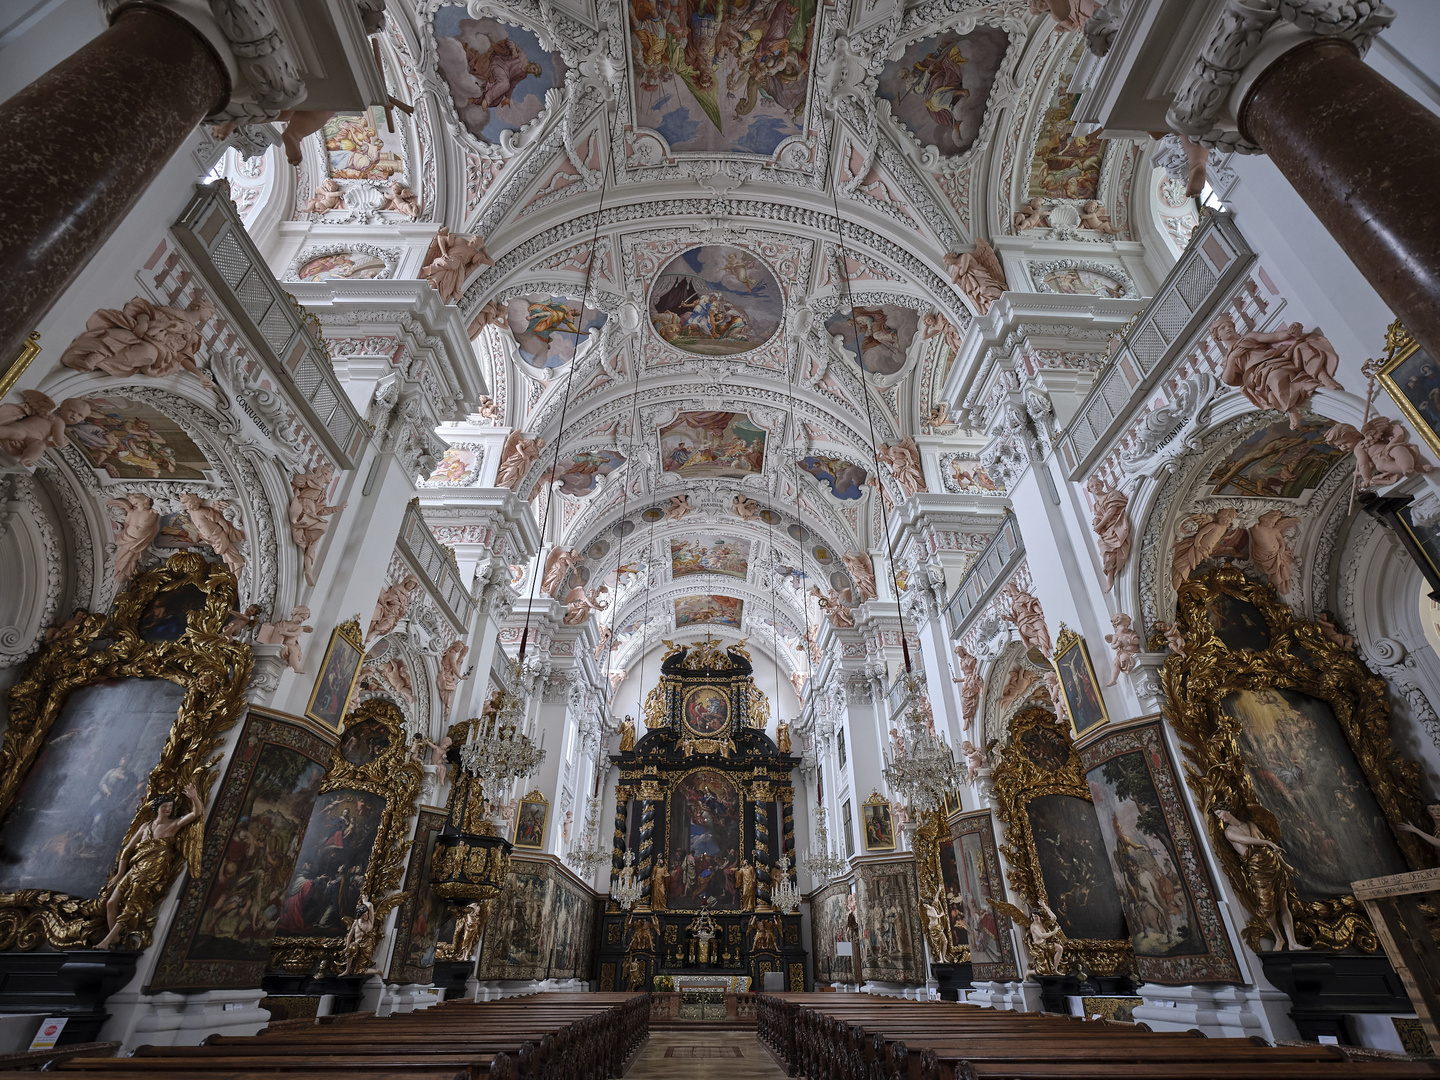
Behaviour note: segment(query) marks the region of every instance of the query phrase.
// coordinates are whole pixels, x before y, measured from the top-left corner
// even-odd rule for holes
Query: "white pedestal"
[[[1289,1019],[1290,999],[1282,991],[1234,986],[1207,987],[1187,986],[1175,987],[1143,984],[1135,991],[1144,1001],[1132,1011],[1134,1020],[1145,1023],[1155,1031],[1183,1031],[1196,1029],[1211,1037],[1241,1037],[1260,1036],[1270,1041],[1298,1039],[1298,1033]]]

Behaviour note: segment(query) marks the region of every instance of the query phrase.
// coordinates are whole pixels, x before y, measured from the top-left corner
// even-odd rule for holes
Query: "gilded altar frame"
[[[1092,795],[1081,763],[1070,736],[1070,726],[1041,705],[1024,708],[1011,719],[1009,742],[998,765],[993,770],[995,813],[1005,827],[1005,838],[999,846],[1009,865],[1009,886],[1023,897],[1031,910],[1050,901],[1027,808],[1032,799],[1050,795],[1073,796],[1093,805]],[[1065,937],[1063,963],[1068,973],[1080,970],[1103,977],[1118,976],[1136,970],[1133,946],[1129,939],[1086,939]],[[1020,742],[1030,732],[1049,740],[1052,747],[1064,747],[1050,768],[1043,767],[1020,750]],[[1104,867],[1105,881],[1112,881],[1109,866]]]
[[[409,746],[400,709],[391,702],[378,698],[363,703],[347,716],[325,780],[320,789],[320,796],[339,790],[355,790],[380,795],[385,803],[363,880],[362,893],[374,903],[376,926],[382,926],[390,909],[404,901],[408,893],[398,893],[411,843],[411,820],[415,814],[424,769],[406,756]],[[269,969],[293,974],[338,973],[345,965],[344,930],[332,936],[277,935],[272,944]],[[366,719],[381,723],[389,736],[388,746],[367,763],[356,765],[345,757],[346,733]]]
[[[181,852],[200,844],[187,840],[195,829],[203,836],[203,802],[208,799],[219,736],[243,711],[252,662],[250,645],[226,639],[220,632],[239,603],[236,579],[222,563],[210,563],[194,552],[178,552],[158,568],[135,575],[107,615],[80,611],[47,634],[46,644],[8,694],[9,723],[0,746],[0,807],[8,815],[22,782],[39,755],[71,692],[109,679],[160,678],[184,687],[185,694],[156,764],[149,771],[145,797],[125,833],[122,848],[155,816],[150,799],[161,794],[178,794],[194,782],[202,795],[202,817],[176,839]],[[98,897],[78,897],[39,888],[0,892],[0,950],[31,950],[44,943],[60,950],[91,945],[106,933],[105,896],[114,884],[113,873]],[[142,619],[157,597],[183,589],[202,602],[186,614],[185,629],[174,641],[142,637]],[[146,882],[130,895],[153,897],[150,910],[163,898],[186,861],[174,857],[167,880]],[[120,918],[142,919],[131,944],[145,949],[152,941],[153,919],[123,906]]]
[[[1185,656],[1171,655],[1162,670],[1169,720],[1185,744],[1187,782],[1199,801],[1213,848],[1232,885],[1252,914],[1241,935],[1256,953],[1270,929],[1255,912],[1265,886],[1252,878],[1226,837],[1216,809],[1231,808],[1274,841],[1284,844],[1272,812],[1253,784],[1238,737],[1240,725],[1220,707],[1230,693],[1288,688],[1328,704],[1400,849],[1413,870],[1433,861],[1432,849],[1398,827],[1407,823],[1430,831],[1420,787],[1421,767],[1397,753],[1392,737],[1387,683],[1364,666],[1355,653],[1329,640],[1317,623],[1297,618],[1269,585],[1253,581],[1228,565],[1182,585],[1177,594],[1177,624],[1185,635]],[[1352,947],[1373,953],[1381,946],[1359,900],[1349,893],[1306,902],[1290,887],[1289,902],[1300,944],[1336,950]],[[1207,615],[1210,606],[1227,598],[1250,603],[1264,619],[1271,642],[1257,650],[1227,646]]]
[[[1407,421],[1427,442],[1434,453],[1440,454],[1440,435],[1433,423],[1424,416],[1396,375],[1398,370],[1423,350],[1420,344],[1398,319],[1386,329],[1384,357],[1376,371],[1376,378],[1401,410]]]
[[[912,844],[916,859],[921,921],[931,948],[932,956],[941,963],[961,963],[970,961],[970,948],[968,944],[956,946],[952,944],[944,927],[949,918],[949,899],[945,892],[945,885],[941,863],[941,846],[951,840],[948,817],[941,808],[930,812],[923,823],[914,832]],[[925,910],[927,904],[942,914],[942,924],[937,928]]]

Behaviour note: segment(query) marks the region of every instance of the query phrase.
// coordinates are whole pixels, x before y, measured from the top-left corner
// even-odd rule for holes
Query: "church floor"
[[[723,1077],[727,1080],[766,1080],[785,1077],[785,1072],[777,1066],[753,1033],[748,1031],[731,1031],[710,1033],[689,1031],[661,1031],[653,1033],[647,1045],[626,1075],[625,1080],[700,1080]]]

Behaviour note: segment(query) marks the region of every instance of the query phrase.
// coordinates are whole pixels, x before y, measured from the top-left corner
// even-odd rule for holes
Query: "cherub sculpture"
[[[280,659],[291,667],[297,674],[303,674],[300,634],[313,632],[313,628],[304,624],[311,614],[307,606],[299,605],[294,607],[288,618],[264,624],[257,630],[256,641],[260,644],[277,644],[281,646]]]
[[[667,519],[672,521],[681,519],[694,510],[687,495],[677,495],[670,498],[669,503],[664,512]]]
[[[1015,212],[1014,217],[1014,227],[1017,232],[1039,227],[1050,227],[1050,213],[1044,209],[1044,202],[1042,198],[1037,197],[1029,200],[1028,209]]]
[[[967,767],[967,778],[969,782],[974,782],[981,770],[988,766],[990,758],[990,753],[995,744],[995,740],[991,740],[984,750],[976,746],[970,740],[963,740],[960,745],[960,750]]]
[[[229,640],[236,641],[241,639],[255,623],[262,609],[260,604],[251,604],[243,610],[234,609],[229,612],[230,617],[221,632],[222,636]]]
[[[1112,669],[1112,677],[1107,686],[1114,686],[1120,675],[1130,673],[1134,668],[1138,654],[1141,650],[1142,642],[1140,635],[1133,627],[1132,617],[1124,613],[1116,613],[1112,617],[1113,633],[1104,635],[1104,640],[1111,645],[1115,653]]]
[[[1156,624],[1170,651],[1178,657],[1183,658],[1187,655],[1186,651],[1184,635],[1177,623],[1163,623]]]
[[[1318,625],[1323,636],[1333,644],[1346,651],[1353,651],[1355,647],[1355,638],[1351,635],[1344,633],[1335,622],[1330,612],[1322,611],[1315,616],[1315,621]]]
[[[27,467],[35,465],[49,448],[61,448],[67,445],[66,425],[80,423],[89,415],[90,407],[88,400],[77,398],[65,399],[57,406],[50,397],[37,390],[28,389],[21,392],[23,403],[0,404],[0,447]]]
[[[736,515],[744,520],[754,520],[759,514],[759,505],[757,501],[736,493],[732,501],[732,507]]]
[[[334,178],[327,178],[317,186],[312,197],[301,204],[302,212],[322,215],[328,212],[340,209],[344,206],[344,193]]]
[[[1369,419],[1359,431],[1347,423],[1337,423],[1325,432],[1325,442],[1353,453],[1357,463],[1355,473],[1361,489],[1386,487],[1414,474],[1432,472],[1434,467],[1421,457],[1418,449],[1409,442],[1409,433],[1403,425],[1382,415]]]
[[[1109,235],[1121,233],[1121,228],[1111,222],[1108,214],[1098,200],[1092,199],[1086,201],[1081,209],[1080,222],[1081,228]]]
[[[111,876],[105,908],[108,932],[96,948],[104,949],[129,945],[135,940],[148,944],[151,927],[149,913],[168,891],[176,869],[175,858],[177,848],[193,876],[200,872],[203,828],[192,828],[203,816],[204,802],[196,782],[192,780],[183,791],[191,809],[182,816],[175,816],[177,798],[172,794],[159,794],[151,800],[155,816],[135,831],[121,852],[115,873]]]
[[[417,218],[420,210],[418,197],[410,188],[398,180],[391,180],[388,193],[385,197],[385,204],[380,208],[384,211],[397,212],[412,220]]]

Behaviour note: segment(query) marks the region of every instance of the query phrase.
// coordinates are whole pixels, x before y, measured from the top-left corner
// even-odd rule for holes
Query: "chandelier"
[[[598,797],[593,797],[589,800],[581,845],[566,852],[566,861],[584,878],[590,878],[599,866],[610,861],[612,852],[600,844],[598,838],[601,801]]]
[[[484,792],[492,797],[513,783],[534,773],[544,759],[543,736],[538,747],[530,737],[530,723],[524,719],[524,701],[518,692],[502,688],[480,717],[467,721],[468,735],[459,752],[460,766],[472,777],[479,781]]]
[[[628,850],[625,855],[624,868],[613,882],[610,895],[623,910],[628,911],[646,894],[646,887],[638,878],[634,865],[635,858],[633,850]]]
[[[904,796],[913,815],[922,816],[942,807],[945,791],[958,789],[966,771],[957,761],[951,748],[937,732],[929,703],[924,698],[920,678],[908,672],[904,678],[907,704],[903,717],[904,732],[892,736],[892,747],[887,753],[883,774],[890,789]]]
[[[843,874],[848,867],[848,863],[835,852],[831,850],[825,818],[825,807],[819,804],[816,808],[817,823],[815,848],[804,860],[805,869],[823,886],[830,880]]]
[[[777,864],[779,885],[772,884],[771,893],[772,903],[784,914],[793,914],[798,910],[800,903],[800,896],[790,869],[790,861],[787,853],[782,855]]]

